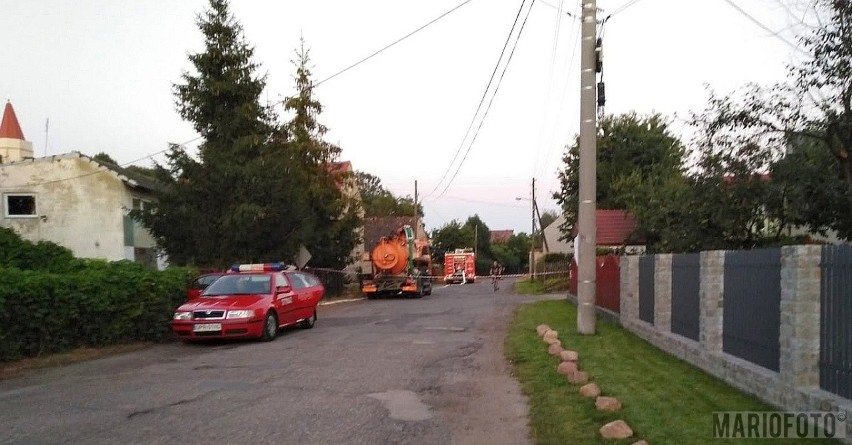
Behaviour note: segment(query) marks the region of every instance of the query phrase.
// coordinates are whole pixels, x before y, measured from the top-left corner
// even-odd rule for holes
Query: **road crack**
[[[164,411],[170,408],[195,402],[200,400],[208,394],[202,394],[192,398],[186,399],[182,399],[168,404],[146,409],[134,411],[127,415],[127,419],[130,420],[137,416],[152,414],[160,411]]]

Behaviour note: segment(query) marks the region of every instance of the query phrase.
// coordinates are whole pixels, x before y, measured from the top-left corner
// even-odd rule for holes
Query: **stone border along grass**
[[[576,333],[576,306],[564,300],[528,303],[518,308],[506,339],[506,353],[514,367],[514,375],[519,379],[530,404],[530,427],[533,440],[539,444],[634,444],[642,438],[651,444],[764,444],[773,442],[764,439],[748,440],[744,439],[726,440],[712,438],[712,413],[720,411],[772,411],[776,409],[726,384],[720,380],[660,350],[617,325],[599,317],[597,323],[598,333],[593,336],[582,336]],[[604,439],[601,434],[601,427],[622,419],[626,425],[616,424],[608,428],[622,429],[628,425],[633,435],[624,439]],[[782,443],[797,444],[840,443],[835,441],[813,439],[791,440]]]

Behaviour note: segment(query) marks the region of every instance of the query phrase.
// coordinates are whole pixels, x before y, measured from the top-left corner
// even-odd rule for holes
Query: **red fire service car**
[[[288,270],[280,263],[234,265],[230,270],[207,287],[199,298],[191,300],[177,308],[173,316],[172,329],[176,335],[185,340],[196,340],[214,338],[235,338],[256,337],[266,341],[273,340],[281,327],[295,325],[307,329],[312,328],[317,320],[316,306],[324,293],[324,288],[318,278],[311,274],[296,270]]]

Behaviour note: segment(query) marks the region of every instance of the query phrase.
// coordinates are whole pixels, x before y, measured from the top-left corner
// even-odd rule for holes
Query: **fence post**
[[[779,371],[783,381],[793,386],[819,386],[819,377],[821,297],[821,266],[822,246],[784,246],[782,250],[781,291],[780,314],[781,314]]]
[[[620,319],[635,322],[639,317],[639,304],[638,300],[639,290],[639,256],[630,256],[621,256],[620,267]]]
[[[671,307],[672,285],[672,254],[658,254],[655,259],[654,288],[655,292],[654,299],[654,324],[661,332],[671,332]]]
[[[704,251],[700,253],[700,313],[699,318],[700,332],[699,337],[701,346],[710,353],[722,353],[723,349],[724,275],[725,251],[718,250],[716,251]]]

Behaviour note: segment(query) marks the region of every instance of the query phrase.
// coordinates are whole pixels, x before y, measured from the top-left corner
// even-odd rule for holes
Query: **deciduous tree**
[[[597,186],[596,191],[597,209],[612,209],[623,208],[625,204],[612,186],[621,178],[635,173],[645,178],[651,175],[666,174],[680,171],[684,149],[678,138],[671,134],[665,119],[659,114],[642,117],[631,113],[615,116],[606,116],[600,121],[597,139],[598,162],[597,167]],[[560,191],[553,195],[561,207],[566,220],[561,229],[564,238],[568,237],[577,221],[579,181],[579,137],[572,146],[568,147],[563,157],[564,168],[559,172]]]

